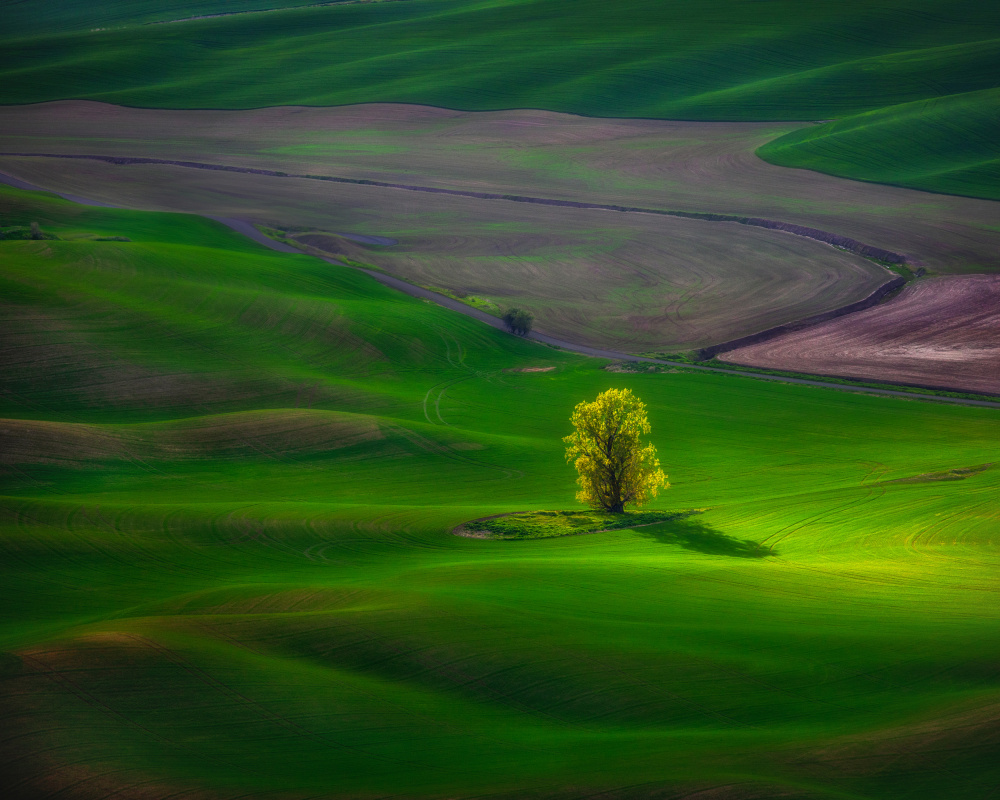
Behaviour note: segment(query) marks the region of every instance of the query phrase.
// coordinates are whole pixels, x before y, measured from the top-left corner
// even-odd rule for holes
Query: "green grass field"
[[[13,5],[5,35],[5,103],[84,97],[137,106],[239,108],[298,104],[326,106],[375,101],[412,102],[473,110],[537,107],[603,116],[720,119],[823,119],[941,95],[995,87],[1000,14],[979,2],[893,1],[877,5],[826,1],[806,5],[785,0],[749,4],[725,0],[663,4],[657,0],[633,0],[612,6],[600,0],[580,0],[569,8],[557,0],[419,0],[314,6],[157,25],[146,22],[231,10],[232,3],[90,3],[62,0],[44,11]]]
[[[907,103],[854,116],[823,125],[795,131],[766,144],[757,151],[761,157],[777,165],[811,169],[851,178],[912,187],[930,191],[1000,200],[1000,150],[997,145],[996,129],[1000,111],[1000,88]]]
[[[882,117],[873,125],[865,117],[847,124],[867,127],[863,136],[842,135],[840,128],[827,127],[821,135],[836,140],[836,152],[819,157],[816,148],[790,139],[774,162],[878,181],[996,199],[995,136],[982,142],[978,108],[948,116],[949,134],[939,132],[935,110],[921,111],[923,100],[961,105],[963,94],[998,88],[1000,14],[994,5],[973,0],[892,0],[883,3],[705,0],[632,0],[611,4],[601,0],[429,0],[319,4],[276,2],[238,4],[239,13],[227,2],[83,2],[64,0],[44,5],[17,3],[6,8],[0,69],[5,104],[83,97],[131,106],[177,108],[254,108],[283,105],[329,106],[378,101],[416,103],[470,110],[539,108],[605,117],[718,120],[831,120],[875,111]],[[964,174],[928,179],[921,157],[924,147],[943,148],[942,161]],[[900,150],[893,147],[900,133],[912,143]],[[891,153],[888,166],[878,156]]]
[[[987,798],[1000,779],[996,754],[1000,709],[996,410],[930,404],[705,373],[607,373],[598,362],[543,348],[386,289],[364,275],[304,256],[275,254],[199,217],[79,207],[44,195],[0,189],[2,225],[39,224],[60,241],[2,241],[2,537],[3,753],[8,796],[197,798],[678,798],[702,792],[717,798]],[[561,442],[574,404],[612,386],[630,387],[648,404],[654,440],[673,485],[654,505],[661,512],[705,508],[701,514],[637,529],[531,541],[484,541],[451,536],[459,522],[506,511],[577,508]],[[131,242],[95,241],[92,235],[129,237]]]

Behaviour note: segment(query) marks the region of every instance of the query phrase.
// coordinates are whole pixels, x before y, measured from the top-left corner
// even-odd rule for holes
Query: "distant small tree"
[[[524,336],[531,331],[534,319],[533,315],[531,312],[518,308],[510,308],[504,314],[502,319],[508,331],[517,335]]]
[[[651,443],[643,445],[640,437],[651,432],[645,405],[627,389],[611,389],[598,395],[595,401],[578,403],[571,417],[575,431],[562,440],[567,444],[566,461],[573,461],[579,475],[577,482],[581,488],[576,498],[593,508],[615,513],[623,513],[627,504],[641,506],[657,496],[659,489],[668,487],[667,477],[660,468],[655,448]]]
[[[36,240],[43,239],[43,234],[40,227],[39,223],[35,222],[30,222],[30,238]]]

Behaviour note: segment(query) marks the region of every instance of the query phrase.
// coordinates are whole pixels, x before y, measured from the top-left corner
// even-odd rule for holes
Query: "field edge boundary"
[[[922,394],[774,375],[745,369],[730,369],[697,365],[594,348],[565,341],[533,331],[527,334],[527,338],[560,349],[595,358],[665,365],[687,369],[742,377],[882,396],[891,396],[905,399],[993,408],[1000,408],[1000,402]],[[503,330],[503,323],[500,319],[453,299],[375,270],[354,267],[382,284],[416,298],[430,301],[478,320],[494,328]],[[223,225],[272,250],[303,255],[307,254],[276,241],[269,239],[244,220],[195,214]],[[49,193],[78,204],[109,208],[121,208],[110,204],[40,187],[29,182],[0,172],[0,183],[22,190]],[[332,258],[319,258],[332,264],[352,268]]]
[[[806,226],[765,218],[707,212],[685,211],[557,199],[523,195],[483,192],[333,176],[293,173],[249,167],[148,157],[114,156],[91,154],[62,154],[27,152],[0,152],[0,157],[94,160],[118,166],[137,165],[160,165],[202,170],[228,172],[284,178],[313,180],[435,194],[440,194],[484,200],[496,200],[570,208],[657,215],[714,222],[727,222],[780,231],[821,242],[866,258],[893,264],[921,266],[922,262],[910,256],[863,243],[853,238]]]

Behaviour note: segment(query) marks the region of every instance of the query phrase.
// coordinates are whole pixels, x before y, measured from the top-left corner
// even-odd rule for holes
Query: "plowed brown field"
[[[744,347],[719,356],[723,360],[744,365],[1000,394],[1000,277],[979,275],[930,279],[908,287],[897,298],[885,304],[759,344]]]

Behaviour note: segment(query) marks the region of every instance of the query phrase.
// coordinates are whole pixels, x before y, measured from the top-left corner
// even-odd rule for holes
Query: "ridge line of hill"
[[[780,231],[822,242],[870,259],[893,264],[909,264],[918,266],[922,263],[913,257],[863,243],[849,237],[801,225],[763,218],[702,212],[693,212],[556,199],[531,196],[482,192],[332,176],[290,173],[274,170],[190,161],[144,157],[16,152],[0,152],[0,156],[94,160],[116,165],[148,164],[286,178],[314,180],[436,194],[440,194],[486,200],[497,200],[572,208],[659,215],[718,222],[730,222]]]

